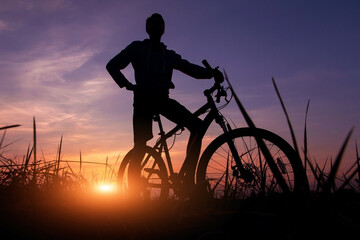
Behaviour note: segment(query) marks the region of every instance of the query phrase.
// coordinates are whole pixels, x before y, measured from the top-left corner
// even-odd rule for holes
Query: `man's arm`
[[[183,59],[179,56],[178,55],[179,59],[176,62],[174,68],[194,78],[199,79],[209,79],[213,77],[212,73],[211,73],[205,68],[195,64],[193,64]]]
[[[108,62],[106,66],[106,68],[110,75],[120,88],[127,87],[125,88],[130,88],[132,85],[121,72],[120,70],[124,69],[131,61],[131,45],[130,45],[122,51]]]

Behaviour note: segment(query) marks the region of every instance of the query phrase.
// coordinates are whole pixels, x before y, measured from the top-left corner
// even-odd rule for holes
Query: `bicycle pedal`
[[[142,170],[148,173],[155,174],[159,174],[160,172],[160,170],[151,168],[145,168]]]

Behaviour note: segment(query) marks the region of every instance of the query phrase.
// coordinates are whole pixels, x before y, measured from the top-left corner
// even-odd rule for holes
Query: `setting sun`
[[[107,194],[111,193],[115,193],[117,190],[116,184],[114,183],[101,183],[97,185],[96,186],[95,188],[96,192],[101,193]]]

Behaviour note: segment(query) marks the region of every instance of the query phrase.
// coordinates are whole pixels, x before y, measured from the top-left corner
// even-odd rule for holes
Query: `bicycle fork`
[[[235,166],[231,166],[233,176],[242,178],[245,182],[250,182],[254,180],[254,176],[252,172],[245,168],[242,163],[241,158],[235,146],[235,144],[231,138],[229,138],[227,142],[228,145],[233,157],[236,164]],[[223,129],[224,133],[229,133],[232,129],[230,125],[224,121],[223,117],[221,116],[217,113],[215,119],[216,123]]]

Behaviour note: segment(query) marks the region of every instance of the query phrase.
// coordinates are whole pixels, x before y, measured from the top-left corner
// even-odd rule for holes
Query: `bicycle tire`
[[[221,135],[211,142],[204,151],[199,161],[196,180],[198,185],[204,185],[212,198],[220,198],[243,199],[258,194],[267,194],[275,192],[284,192],[279,185],[272,171],[257,145],[255,136],[263,140],[276,163],[275,165],[279,170],[291,192],[296,192],[307,187],[307,180],[303,166],[300,157],[290,145],[281,137],[269,131],[263,129],[239,128],[230,131]],[[233,141],[235,145],[244,167],[254,175],[254,180],[250,182],[246,182],[232,167],[236,165],[227,144],[229,140]]]
[[[141,178],[147,181],[143,181],[144,186],[146,190],[141,193],[141,197],[149,199],[165,199],[169,196],[169,192],[168,173],[164,162],[162,158],[158,152],[154,149],[146,145],[145,155],[142,161],[141,168]],[[118,175],[118,187],[122,195],[125,197],[128,195],[128,169],[132,155],[133,148],[126,154],[121,163],[119,168]]]

